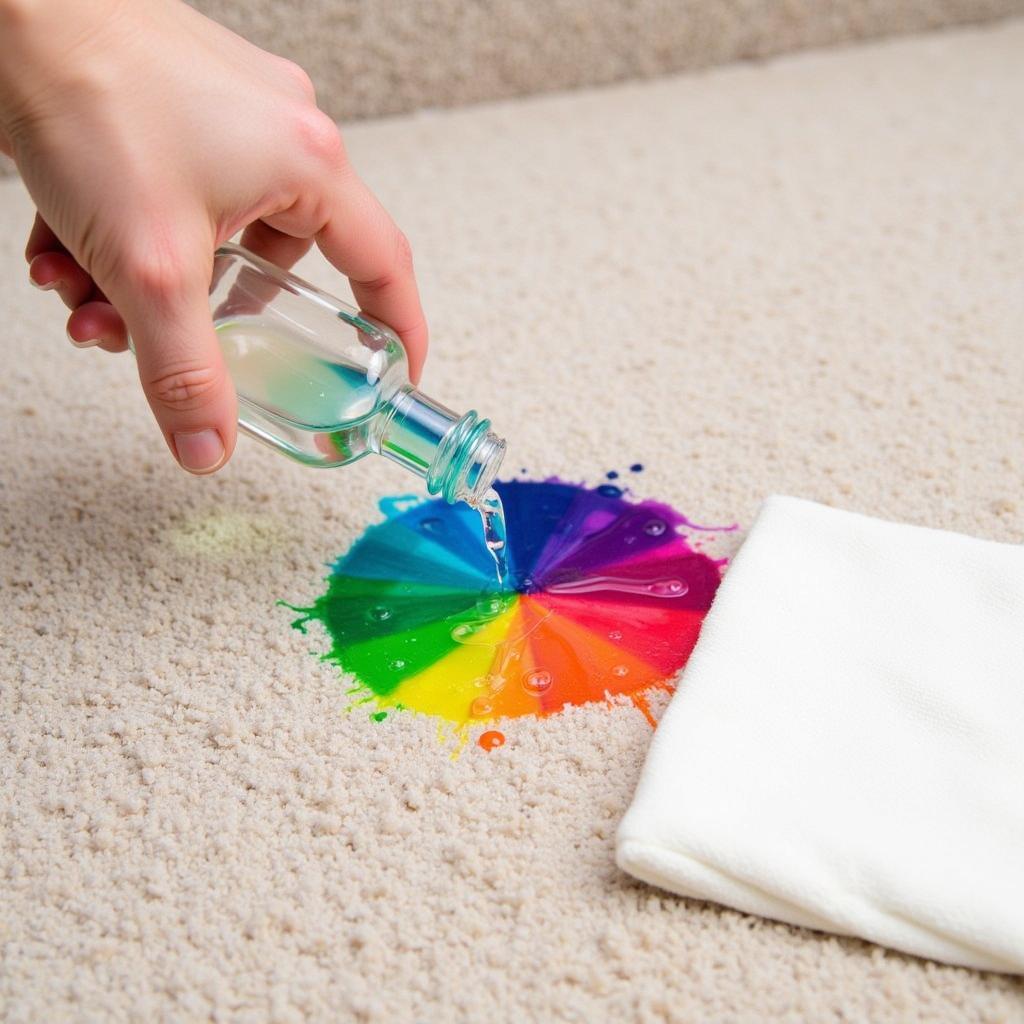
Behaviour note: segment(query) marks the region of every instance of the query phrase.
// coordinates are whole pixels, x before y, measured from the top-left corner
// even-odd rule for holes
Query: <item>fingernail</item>
[[[179,461],[183,468],[192,473],[199,474],[210,473],[219,467],[225,459],[225,449],[218,432],[212,429],[205,429],[195,432],[179,432],[174,434],[174,441]]]
[[[77,348],[85,348],[97,346],[101,343],[102,339],[98,338],[93,338],[82,340],[78,340],[71,336],[69,332],[66,332],[69,341]]]
[[[39,283],[30,275],[30,281],[33,286],[39,290],[44,291],[54,290],[64,285],[64,283],[60,278],[47,283]]]

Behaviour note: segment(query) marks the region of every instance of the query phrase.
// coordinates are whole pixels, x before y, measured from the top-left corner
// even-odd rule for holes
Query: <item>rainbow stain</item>
[[[655,724],[647,702],[652,691],[669,691],[693,648],[720,581],[725,559],[713,559],[689,543],[690,531],[701,531],[700,545],[716,528],[700,527],[662,502],[633,500],[622,486],[603,483],[593,488],[551,479],[542,481],[516,480],[496,484],[506,515],[509,576],[499,589],[475,510],[439,500],[387,499],[381,503],[385,521],[372,527],[333,565],[326,592],[292,624],[303,632],[313,620],[324,626],[332,645],[323,657],[354,676],[353,705],[372,704],[377,722],[393,709],[407,709],[438,717],[464,742],[471,727],[485,727],[478,744],[489,751],[505,741],[490,723],[523,716],[550,716],[570,706],[628,699]]]

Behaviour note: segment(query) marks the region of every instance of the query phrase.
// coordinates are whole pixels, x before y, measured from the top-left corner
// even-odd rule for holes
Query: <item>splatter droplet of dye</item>
[[[488,752],[503,746],[505,742],[505,738],[504,734],[498,731],[490,730],[482,734],[478,740],[478,745],[483,749]]]
[[[610,480],[614,480],[618,479],[619,475],[620,474],[616,471],[613,470],[606,473],[606,478]]]
[[[644,532],[649,536],[659,536],[665,533],[667,526],[662,520],[652,519],[645,524],[643,528]]]
[[[644,468],[643,464],[635,463],[630,466],[630,471],[634,473],[642,472]]]
[[[508,577],[501,589],[495,589],[494,562],[482,539],[478,516],[470,507],[438,500],[381,502],[385,520],[374,526],[333,566],[326,593],[294,623],[301,630],[314,620],[326,627],[332,645],[324,657],[355,677],[356,690],[382,714],[402,707],[450,721],[463,736],[475,721],[558,714],[563,708],[624,695],[643,711],[648,690],[672,691],[675,677],[687,660],[718,585],[724,561],[697,550],[690,536],[697,527],[669,505],[625,496],[621,488],[609,483],[590,488],[568,483],[519,479],[495,484],[507,514]],[[656,521],[665,529],[643,529]]]
[[[388,713],[384,711],[380,711],[373,714],[371,716],[374,721],[378,723],[384,721],[388,717]]]

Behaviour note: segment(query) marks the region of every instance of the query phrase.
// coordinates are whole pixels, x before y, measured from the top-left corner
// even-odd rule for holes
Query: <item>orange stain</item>
[[[544,606],[547,602],[535,600],[532,595],[521,600],[524,617],[537,616],[540,620],[530,636],[531,643],[529,654],[522,660],[525,671],[542,670],[551,673],[553,683],[540,698],[543,714],[556,714],[566,706],[605,701],[611,696],[627,695],[648,719],[652,718],[644,700],[636,697],[649,689],[672,690],[672,679],[666,679],[659,668],[624,650],[610,640],[602,640],[593,632]]]
[[[537,627],[537,615],[524,614],[523,603],[519,598],[515,617],[511,622],[503,641],[494,647],[494,658],[482,688],[480,705],[475,700],[470,710],[471,717],[492,720],[538,714],[542,710],[539,698],[523,687],[522,678],[527,666],[525,660],[530,649],[530,632]]]
[[[481,734],[478,740],[478,745],[484,750],[489,752],[504,745],[505,741],[505,737],[503,733],[495,730],[490,730]]]
[[[630,698],[633,704],[645,717],[652,728],[656,728],[658,724],[651,711],[647,694],[643,692],[637,692],[630,695]]]

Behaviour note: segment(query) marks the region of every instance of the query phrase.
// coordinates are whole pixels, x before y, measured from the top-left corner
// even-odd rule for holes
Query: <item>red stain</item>
[[[494,730],[490,730],[485,732],[478,738],[478,745],[484,750],[489,752],[504,745],[505,741],[505,737],[503,733]]]

